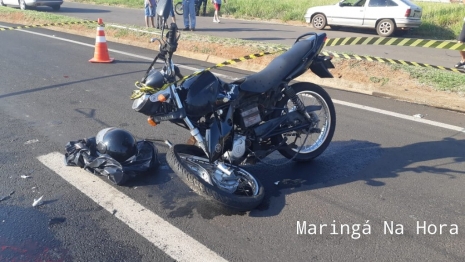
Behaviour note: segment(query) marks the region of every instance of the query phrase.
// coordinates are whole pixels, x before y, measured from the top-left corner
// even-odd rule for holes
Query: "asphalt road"
[[[198,256],[188,261],[205,261],[199,249],[183,244],[184,238],[169,241],[169,236],[157,242],[142,235],[145,231],[161,234],[177,228],[206,250],[229,261],[465,261],[465,216],[463,186],[465,182],[465,118],[463,114],[417,105],[326,88],[336,103],[337,128],[333,141],[325,153],[311,163],[301,164],[290,163],[277,168],[263,164],[246,168],[264,184],[266,195],[262,206],[248,213],[233,213],[208,203],[187,188],[165,163],[166,145],[157,143],[162,166],[153,174],[136,179],[125,186],[114,186],[106,179],[72,168],[62,174],[38,159],[55,152],[64,153],[64,146],[69,141],[92,136],[105,127],[115,126],[127,129],[139,139],[148,138],[168,139],[175,143],[183,143],[189,135],[185,130],[171,124],[163,123],[154,128],[147,125],[145,116],[132,111],[129,96],[135,83],[143,74],[154,51],[114,43],[110,45],[115,62],[111,64],[92,64],[87,61],[93,56],[95,39],[69,35],[44,29],[33,29],[26,31],[4,31],[0,40],[0,123],[0,197],[0,250],[0,261],[171,261],[175,259],[166,252],[172,248],[181,252],[199,252]],[[143,206],[142,210],[171,224],[141,225],[135,230],[131,221],[147,218],[136,212],[123,219],[124,206],[109,210],[108,206],[117,206],[121,193]],[[208,64],[175,56],[185,74],[193,72],[187,68],[206,68]],[[249,73],[226,67],[216,71],[226,81]],[[88,186],[82,190],[65,181],[63,175],[73,177],[75,171]],[[106,186],[116,190],[103,196],[107,199],[101,202],[91,199],[91,194],[105,193]],[[32,207],[33,199],[43,196],[44,205]],[[340,230],[342,224],[348,225],[349,233]],[[411,117],[417,114],[425,115],[422,119]],[[58,166],[65,164],[55,159]],[[427,233],[422,229],[425,222]]]
[[[265,42],[277,43],[285,45],[292,45],[297,37],[310,31],[321,32],[326,32],[329,38],[336,38],[366,36],[377,37],[375,30],[368,30],[348,29],[344,31],[337,31],[329,29],[323,31],[314,29],[310,26],[294,26],[261,21],[239,20],[222,18],[220,24],[213,23],[211,17],[197,17],[196,33],[214,36],[240,38],[246,40]],[[453,67],[460,58],[458,51],[438,49],[411,47],[381,46],[338,46],[325,49],[333,52],[375,56],[385,58],[396,59],[415,62],[447,67]],[[55,13],[85,19],[96,20],[101,17],[105,23],[115,23],[119,24],[145,26],[143,10],[141,4],[141,9],[132,9],[116,7],[92,5],[69,2],[65,2],[60,11]],[[180,28],[184,27],[182,16],[177,16],[177,23]],[[38,11],[51,12],[50,8],[38,8]],[[226,3],[224,8],[228,8]]]

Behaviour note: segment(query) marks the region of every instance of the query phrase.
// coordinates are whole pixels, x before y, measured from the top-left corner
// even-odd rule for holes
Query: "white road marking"
[[[418,122],[429,125],[460,132],[465,134],[465,127],[461,127],[447,124],[430,120],[419,118],[412,116],[398,113],[371,107],[357,104],[333,99],[334,103],[350,107],[368,111],[386,115],[395,117],[416,122]]]
[[[464,133],[465,133],[465,128],[463,127],[455,126],[430,120],[422,119],[415,118],[411,116],[384,110],[366,106],[348,102],[337,100],[333,100],[334,103],[372,112],[378,113],[395,117],[408,120],[430,125]],[[38,35],[55,39],[86,46],[94,47],[94,45],[84,43],[63,38],[57,37],[35,32],[23,30],[17,30],[24,32]],[[133,57],[152,61],[154,59],[134,54],[112,49],[109,49],[109,51]],[[203,69],[180,65],[179,65],[178,66],[189,70],[196,71],[202,70]],[[214,73],[217,75],[224,78],[231,79],[237,79],[230,76]],[[8,27],[6,26],[0,26],[1,27]]]
[[[177,261],[227,261],[220,256],[185,233],[135,201],[105,182],[100,178],[80,168],[64,166],[64,155],[58,152],[54,152],[49,154],[37,157],[39,161],[101,206],[111,213],[116,210],[115,216],[164,252]]]

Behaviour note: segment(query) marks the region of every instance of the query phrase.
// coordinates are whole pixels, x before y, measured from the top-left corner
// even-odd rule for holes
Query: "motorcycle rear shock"
[[[311,117],[306,110],[304,105],[303,103],[297,95],[293,88],[291,86],[287,85],[285,86],[284,92],[290,99],[299,112],[306,118],[309,123],[312,123],[313,121]]]

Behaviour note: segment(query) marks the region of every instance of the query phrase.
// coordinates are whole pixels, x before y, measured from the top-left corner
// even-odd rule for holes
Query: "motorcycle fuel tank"
[[[221,82],[214,74],[209,71],[205,71],[198,75],[192,77],[186,80],[182,85],[183,88],[188,90],[187,95],[185,101],[186,107],[186,111],[187,115],[195,117],[200,117],[212,112],[213,108],[216,104],[217,98],[221,88]]]

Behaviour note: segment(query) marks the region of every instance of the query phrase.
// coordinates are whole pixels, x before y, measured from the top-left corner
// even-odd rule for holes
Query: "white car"
[[[312,24],[315,29],[324,29],[327,25],[336,30],[343,26],[346,27],[357,27],[374,28],[380,36],[386,37],[390,36],[395,32],[401,34],[412,28],[416,28],[420,26],[421,22],[422,9],[408,0],[344,0],[334,5],[313,7],[309,8],[305,15],[306,22]]]
[[[0,0],[0,5],[5,6],[7,5],[18,6],[23,10],[30,9],[34,9],[38,6],[48,6],[52,8],[52,9],[56,11],[60,9],[62,4],[63,4],[63,0]]]

